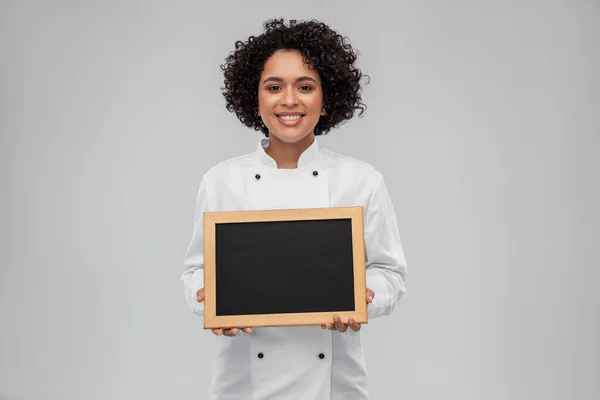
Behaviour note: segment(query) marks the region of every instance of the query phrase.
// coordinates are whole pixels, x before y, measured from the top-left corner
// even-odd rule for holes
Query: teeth
[[[293,121],[291,120],[296,120],[302,117],[299,115],[291,115],[283,116],[283,115],[278,118],[281,118],[282,120]]]

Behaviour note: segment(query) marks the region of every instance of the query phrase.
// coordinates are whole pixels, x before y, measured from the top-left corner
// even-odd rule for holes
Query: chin
[[[305,139],[306,137],[311,135],[313,131],[312,130],[308,132],[303,133],[295,132],[285,132],[270,130],[270,135],[275,137],[282,142],[291,144],[299,142]]]

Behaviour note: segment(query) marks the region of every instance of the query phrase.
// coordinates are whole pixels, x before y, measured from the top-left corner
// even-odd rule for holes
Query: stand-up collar
[[[302,167],[309,164],[318,159],[319,155],[319,145],[316,136],[312,143],[301,155],[298,161],[298,168]],[[275,160],[266,153],[266,150],[269,146],[269,138],[262,138],[259,143],[257,147],[256,154],[257,159],[262,163],[268,166],[277,167]]]

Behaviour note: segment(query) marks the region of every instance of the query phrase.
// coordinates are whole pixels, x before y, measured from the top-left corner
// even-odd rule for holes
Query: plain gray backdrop
[[[213,337],[185,305],[180,277],[183,267],[183,255],[192,233],[193,206],[201,175],[216,162],[254,150],[260,135],[244,127],[223,106],[220,65],[236,41],[261,32],[263,21],[272,17],[321,19],[349,38],[361,54],[359,65],[372,78],[363,95],[369,111],[320,140],[329,149],[368,161],[383,173],[396,209],[409,267],[406,294],[393,316],[373,321],[362,329],[373,399],[543,400],[600,400],[599,189],[600,171],[600,5],[598,1],[241,1],[0,1],[1,253],[0,394],[7,398],[148,399],[206,399],[212,377]]]

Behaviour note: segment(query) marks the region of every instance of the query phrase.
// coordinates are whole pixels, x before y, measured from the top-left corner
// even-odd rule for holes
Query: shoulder
[[[246,170],[256,163],[253,153],[247,153],[242,155],[223,160],[203,172],[200,177],[199,190],[198,198],[207,198],[210,204],[210,199],[214,197],[219,190],[219,186],[226,182],[230,181],[231,177],[240,176],[240,171],[246,168]]]
[[[343,175],[351,177],[359,183],[363,183],[368,182],[372,185],[379,185],[383,180],[383,174],[371,164],[363,160],[350,156],[341,154],[322,147],[321,150],[326,167]]]
[[[243,155],[238,156],[224,160],[213,166],[204,173],[203,180],[208,183],[210,182],[219,181],[234,173],[237,173],[241,169],[247,168],[255,164],[254,153],[248,153]]]
[[[369,163],[357,158],[333,152],[327,149],[323,149],[323,155],[329,165],[328,169],[332,179],[333,185],[338,185],[346,195],[345,197],[352,199],[352,202],[362,204],[368,212],[369,216],[378,215],[395,216],[395,212],[387,187],[383,174],[375,167]]]

